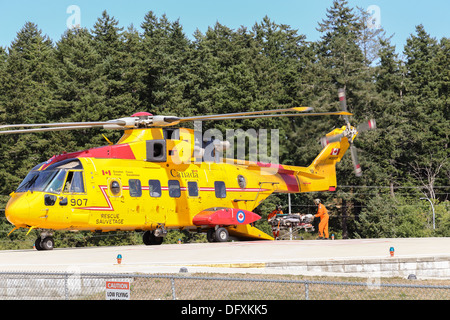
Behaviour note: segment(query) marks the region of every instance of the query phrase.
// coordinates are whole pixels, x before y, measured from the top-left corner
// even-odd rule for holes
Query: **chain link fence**
[[[0,299],[5,300],[115,300],[119,299],[132,300],[319,300],[450,300],[450,286],[448,281],[439,281],[439,284],[418,284],[418,280],[402,280],[407,283],[382,283],[380,278],[361,279],[361,282],[348,282],[286,279],[265,275],[230,275],[222,276],[210,275],[170,274],[166,275],[158,274],[86,274],[74,272],[56,273],[38,273],[4,272],[0,274]]]

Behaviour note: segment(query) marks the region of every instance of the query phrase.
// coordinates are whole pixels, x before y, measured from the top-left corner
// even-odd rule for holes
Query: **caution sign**
[[[106,300],[130,300],[130,284],[129,282],[125,282],[107,281],[106,284]]]

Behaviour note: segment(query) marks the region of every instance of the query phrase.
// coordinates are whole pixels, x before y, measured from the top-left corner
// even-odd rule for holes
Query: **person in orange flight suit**
[[[282,208],[281,205],[278,205],[275,210],[272,211],[268,216],[268,221],[270,220],[278,214],[283,214]]]
[[[281,205],[278,205],[275,210],[272,211],[268,216],[268,221],[272,220],[278,214],[284,214],[282,210],[282,209]],[[279,236],[279,226],[272,226],[272,230],[274,238],[277,239]]]
[[[329,238],[329,234],[328,227],[329,217],[328,212],[325,206],[321,203],[320,199],[315,199],[314,202],[318,207],[318,210],[316,215],[314,216],[320,218],[320,221],[318,231],[319,235],[318,239],[327,239]]]

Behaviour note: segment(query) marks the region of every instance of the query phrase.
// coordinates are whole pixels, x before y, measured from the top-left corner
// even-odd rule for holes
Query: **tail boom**
[[[332,142],[325,146],[324,148],[308,167],[283,166],[283,171],[278,173],[286,184],[286,189],[285,193],[301,193],[308,192],[331,191],[335,191],[337,185],[336,176],[336,164],[340,162],[350,145],[347,138],[344,137],[338,141]],[[330,137],[341,133],[344,131],[345,127],[342,129],[337,129],[329,133]]]

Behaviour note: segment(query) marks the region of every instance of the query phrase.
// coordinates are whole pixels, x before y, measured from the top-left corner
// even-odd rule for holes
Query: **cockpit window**
[[[45,191],[50,193],[54,193],[58,194],[61,192],[63,185],[66,173],[66,171],[64,170],[59,170],[56,175],[53,179],[49,184]]]
[[[58,194],[62,192],[62,191],[70,193],[84,193],[85,191],[82,171],[74,170],[72,169],[82,169],[81,163],[77,160],[72,160],[70,161],[64,161],[50,166],[45,170],[41,171],[35,170],[41,167],[41,165],[36,166],[26,177],[19,186],[16,192],[39,191],[45,191],[45,192]]]
[[[48,185],[55,177],[59,171],[31,171],[20,185],[16,191],[16,192],[37,191],[43,191]]]

